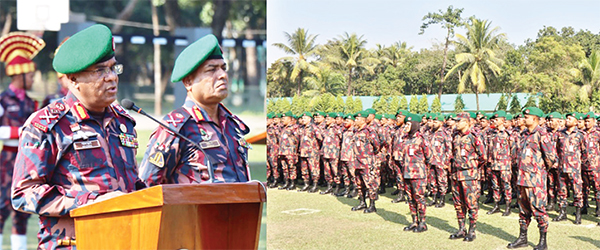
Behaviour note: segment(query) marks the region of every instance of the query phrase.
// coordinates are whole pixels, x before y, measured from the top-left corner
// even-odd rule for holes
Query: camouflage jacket
[[[597,172],[600,171],[600,131],[594,128],[590,131],[582,131],[584,135],[585,146],[587,157],[587,162],[584,163],[583,168],[584,171],[593,171]]]
[[[467,133],[457,132],[454,137],[452,150],[454,163],[451,170],[451,177],[455,180],[459,181],[470,180],[475,180],[479,179],[479,171],[478,166],[480,162],[485,161],[485,150],[483,144],[477,136],[470,129]]]
[[[321,147],[323,158],[330,159],[338,159],[340,155],[340,149],[342,137],[342,127],[332,124],[326,128],[323,132],[322,137],[323,137],[322,142],[322,147]]]
[[[511,146],[510,135],[505,129],[504,131],[494,130],[495,131],[488,136],[487,151],[488,161],[491,165],[491,170],[502,171],[509,171],[511,168]]]
[[[10,87],[0,94],[0,140],[3,140],[3,147],[12,147],[16,148],[18,146],[19,132],[19,127],[23,126],[28,117],[37,110],[37,102],[34,101],[25,94],[23,100],[20,100],[12,89],[12,87]]]
[[[404,140],[404,134],[405,134],[401,127],[395,127],[391,134],[392,139],[391,140],[392,145],[391,146],[392,150],[391,155],[395,161],[400,161],[402,160],[400,155],[401,147],[402,144]]]
[[[355,163],[356,163],[355,167],[358,169],[367,169],[373,165],[375,160],[374,157],[380,146],[379,140],[375,131],[373,131],[370,127],[366,126],[361,129],[357,129],[354,135],[354,139],[355,145],[354,149]]]
[[[556,151],[547,133],[543,133],[539,126],[531,131],[527,129],[523,131],[521,139],[517,148],[518,154],[516,163],[518,168],[517,181],[518,186],[546,188],[547,168],[554,165],[556,162]]]
[[[427,163],[431,156],[431,152],[426,145],[425,141],[420,132],[416,132],[413,137],[405,136],[404,142],[401,146],[401,160],[403,175],[404,179],[426,179],[428,172]]]
[[[556,145],[556,149],[558,154],[558,167],[561,173],[581,173],[581,168],[582,162],[587,162],[587,154],[586,145],[584,139],[584,135],[577,129],[570,133],[566,129],[562,130],[558,136],[558,140]]]
[[[106,109],[103,120],[99,122],[91,116],[74,95],[70,94],[65,97],[52,103],[33,114],[25,123],[21,136],[14,171],[12,187],[12,205],[16,210],[39,215],[41,229],[38,235],[40,248],[51,249],[57,247],[57,239],[75,239],[74,221],[69,215],[70,211],[95,199],[100,195],[113,191],[130,192],[145,187],[139,178],[136,165],[137,135],[134,128],[135,122],[119,105],[113,104]]]
[[[354,157],[354,134],[355,130],[352,126],[351,128],[345,129],[342,134],[341,148],[340,153],[340,160],[343,161],[348,162],[353,161]]]
[[[446,168],[450,166],[450,162],[452,146],[452,137],[443,129],[441,128],[431,134],[430,138],[426,143],[431,152],[431,157],[428,162],[433,165]]]
[[[277,156],[279,153],[279,138],[281,131],[281,127],[278,125],[269,125],[271,126],[267,126],[267,137],[266,139],[268,155]]]
[[[286,126],[282,127],[279,140],[279,156],[297,156],[298,149],[299,143],[299,135],[297,125],[293,124]]]
[[[243,137],[249,132],[249,128],[238,118],[234,115],[221,104],[218,105],[218,121],[213,121],[208,115],[205,110],[200,107],[191,99],[187,98],[183,106],[167,114],[163,119],[163,123],[179,133],[197,143],[202,150],[173,134],[161,126],[156,129],[150,136],[147,149],[140,165],[140,178],[149,186],[164,184],[204,183],[209,181],[209,163],[212,168],[215,182],[245,182],[249,180],[248,161],[248,151],[249,145]]]
[[[311,123],[310,124],[301,126],[299,128],[299,133],[300,137],[299,144],[299,157],[318,157],[320,148],[318,138],[322,138],[319,128],[315,124]]]

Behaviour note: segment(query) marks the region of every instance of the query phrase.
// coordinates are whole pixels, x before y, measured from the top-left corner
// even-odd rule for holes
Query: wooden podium
[[[109,199],[72,210],[70,214],[75,220],[76,240],[77,250],[94,249],[256,249],[258,245],[263,207],[263,202],[266,202],[266,193],[261,184],[257,182],[241,183],[196,184],[172,185],[160,185]]]

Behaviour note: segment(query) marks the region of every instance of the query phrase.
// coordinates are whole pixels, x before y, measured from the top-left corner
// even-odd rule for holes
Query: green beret
[[[282,114],[280,113],[276,113],[274,116],[274,118],[281,118],[282,116]]]
[[[404,122],[405,121],[406,122],[410,121],[421,122],[422,120],[421,116],[416,114],[408,114],[405,118]]]
[[[287,117],[285,116],[290,117],[295,117],[293,113],[290,111],[286,111],[288,112],[284,112],[284,113],[280,115],[283,117]]]
[[[368,114],[376,114],[376,110],[372,108],[369,108],[365,110],[367,113]]]
[[[306,116],[310,117],[314,114],[311,114],[311,113],[307,111],[308,112],[303,112],[301,116]]]
[[[506,119],[510,121],[511,120],[513,119],[513,115],[509,113],[506,114]]]
[[[507,116],[506,112],[503,110],[499,110],[494,113],[493,113],[491,118],[493,119],[497,118],[501,118],[502,117],[506,118]]]
[[[382,116],[381,114],[375,114],[375,119],[380,120],[381,120]]]
[[[540,118],[544,116],[544,114],[542,110],[536,107],[528,107],[524,109],[523,112],[524,115],[532,115],[540,117]]]
[[[268,119],[272,119],[274,117],[274,113],[273,112],[269,112],[268,114],[267,112],[267,117]]]
[[[356,117],[364,117],[366,118],[369,114],[366,110],[364,111],[359,111],[356,115]]]
[[[451,113],[447,115],[448,120],[449,119],[453,119],[457,117],[458,116],[454,113]]]
[[[396,112],[396,116],[401,115],[405,115],[409,113],[407,110],[400,109]]]
[[[388,119],[395,119],[395,115],[391,114],[385,114],[384,117],[386,117]]]
[[[468,110],[469,117],[473,119],[476,119],[477,115],[475,112],[469,111]]]
[[[579,120],[579,116],[580,117],[577,112],[572,112],[570,113],[566,113],[565,115],[565,119],[570,116],[574,117],[576,120]]]
[[[222,59],[222,52],[217,39],[214,35],[210,34],[199,39],[187,47],[180,53],[175,62],[171,78],[171,82],[178,82],[180,81],[191,73],[204,62],[209,59]]]
[[[97,63],[106,61],[110,59],[114,56],[114,44],[112,34],[109,28],[101,24],[95,24],[73,35],[62,44],[56,53],[52,64],[55,71],[64,74],[70,74],[79,72]]]
[[[349,114],[344,116],[345,119],[349,119],[354,121],[355,120],[355,116],[353,114]]]
[[[342,112],[336,112],[336,117],[345,117],[345,114]]]
[[[321,111],[319,111],[315,113],[317,114],[315,115],[321,116],[325,116],[328,114],[326,113]]]
[[[334,112],[330,112],[326,114],[328,118],[329,117],[330,117],[334,118],[338,115]]]
[[[562,114],[559,114],[561,113],[554,111],[556,112],[552,112],[547,115],[547,118],[554,119],[552,118],[557,119],[561,119],[563,118]]]

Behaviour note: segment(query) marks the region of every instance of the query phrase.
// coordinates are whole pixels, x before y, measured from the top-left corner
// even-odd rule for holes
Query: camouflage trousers
[[[584,189],[583,197],[583,201],[587,201],[590,191],[591,193],[592,186],[595,190],[595,196],[596,200],[600,201],[600,170],[595,170],[597,171],[583,171],[583,191]]]
[[[511,203],[512,199],[511,172],[507,170],[491,170],[491,180],[493,192],[493,199],[497,204],[501,199],[502,195],[501,190],[502,190],[507,204]]]
[[[530,187],[518,186],[520,195],[519,198],[518,203],[520,211],[519,214],[519,224],[521,228],[528,228],[531,221],[531,218],[533,215],[538,223],[538,227],[541,232],[547,232],[549,219],[548,215],[545,209],[547,204],[546,201],[546,191],[544,188],[536,187]]]
[[[431,178],[433,182],[431,187],[432,187],[431,191],[436,194],[440,195],[442,197],[446,195],[448,188],[448,179],[447,170],[442,166],[431,165],[431,171],[432,175]]]
[[[311,176],[312,176],[313,183],[314,182],[318,181],[320,176],[319,159],[318,155],[314,157],[300,157],[300,160],[301,174],[304,181],[309,181]]]
[[[340,167],[338,173],[338,177],[340,180],[340,182],[343,178],[344,184],[347,188],[348,187],[352,184],[357,187],[355,180],[355,171],[352,165],[352,162],[346,161],[340,161],[339,164]]]
[[[0,154],[0,233],[2,233],[6,219],[10,216],[12,216],[13,227],[12,232],[14,234],[25,235],[27,230],[27,221],[31,214],[19,212],[14,210],[11,204],[11,189],[14,166],[14,162],[16,157],[16,149],[7,151],[5,147]]]
[[[478,208],[479,210],[478,202],[480,195],[480,185],[478,180],[470,180],[460,181],[452,180],[452,186],[453,184],[452,192],[454,204],[458,220],[464,220],[467,213],[468,213],[470,222],[472,223],[476,223],[478,216]]]
[[[358,191],[358,196],[363,198],[363,196],[372,200],[377,200],[378,198],[377,188],[375,188],[374,181],[372,180],[374,176],[372,175],[372,171],[367,169],[355,169],[355,181]]]
[[[272,176],[275,180],[279,179],[280,175],[279,171],[278,170],[278,159],[277,155],[273,152],[268,151],[267,158],[267,166],[266,173],[267,179]]]
[[[395,171],[396,175],[397,189],[401,191],[399,192],[404,192],[405,190],[405,186],[404,179],[400,162],[395,160],[393,162],[394,173]]]
[[[338,175],[338,159],[336,158],[329,159],[325,158],[323,158],[324,170],[324,177],[327,183],[331,184],[331,183],[335,182],[336,184],[340,184],[340,179]]]
[[[377,190],[376,193],[379,189],[381,184],[381,173],[382,165],[381,161],[377,160],[374,162],[374,166],[370,166],[369,168],[369,172],[371,177],[371,186]]]
[[[280,165],[282,168],[283,175],[285,179],[295,180],[297,177],[296,172],[296,165],[295,158],[294,156],[284,155],[280,155],[279,160]]]
[[[548,171],[548,178],[547,187],[548,199],[549,201],[558,199],[557,198],[557,194],[559,189],[559,173],[557,168],[550,168]]]
[[[427,183],[426,179],[404,179],[405,183],[406,190],[408,198],[408,202],[411,215],[417,216],[418,218],[422,218],[422,221],[425,221],[426,211],[425,192]]]
[[[583,200],[582,183],[581,172],[576,173],[560,173],[559,178],[559,184],[560,188],[558,194],[559,201],[560,207],[566,207],[567,205],[568,183],[572,184],[574,197],[574,207],[583,207]]]

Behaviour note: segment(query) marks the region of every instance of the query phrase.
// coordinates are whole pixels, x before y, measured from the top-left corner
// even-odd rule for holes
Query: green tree
[[[521,104],[520,104],[519,100],[515,94],[512,98],[510,104],[509,112],[513,114],[517,114],[517,113],[521,112],[522,108]]]
[[[456,100],[455,98],[454,108],[454,112],[457,113],[463,112],[464,106],[465,108],[464,102],[461,95],[457,95]]]
[[[267,99],[266,113],[274,112],[279,113],[277,109],[277,104],[278,100],[273,98],[274,99]]]
[[[396,95],[388,97],[388,103],[386,111],[387,114],[395,114],[400,107],[400,98]]]
[[[586,94],[591,98],[592,90],[600,88],[600,51],[593,51],[589,57],[584,59],[580,62],[578,67],[581,78],[583,84],[583,88]]]
[[[408,110],[408,102],[405,95],[401,95],[400,101],[399,108],[400,109]]]
[[[335,104],[333,108],[333,112],[344,112],[345,104],[343,99],[341,95],[337,95],[335,99]]]
[[[442,112],[440,99],[438,98],[440,97],[436,96],[433,101],[431,107],[431,112],[434,113],[440,113]]]
[[[325,94],[318,96],[314,97],[313,100],[314,100],[313,111],[330,112],[334,112],[334,110],[336,103],[336,99],[333,95],[329,93],[325,93]]]
[[[462,12],[464,8],[454,9],[451,4],[444,13],[440,8],[439,13],[434,13],[430,12],[422,18],[422,21],[426,21],[421,26],[420,30],[419,35],[423,34],[428,27],[433,24],[440,24],[447,32],[445,39],[443,57],[443,61],[440,70],[440,76],[439,81],[440,83],[438,93],[438,98],[441,98],[445,77],[444,73],[446,68],[448,47],[450,43],[450,38],[454,37],[454,30],[455,28],[464,26],[464,22],[461,17]]]
[[[410,105],[409,103],[410,110],[408,110],[412,113],[419,113],[419,104],[418,99],[416,95],[412,95],[410,99]]]
[[[387,106],[387,102],[386,102],[385,98],[380,96],[374,101],[371,108],[375,109],[379,115],[379,113],[383,113],[386,106]]]
[[[357,97],[357,99],[356,97],[353,103],[353,110],[354,112],[358,112],[362,110],[363,110],[363,106],[362,101],[361,99]]]
[[[496,109],[497,110],[501,110],[506,111],[507,107],[507,100],[505,95],[503,94],[502,94],[497,104]]]
[[[288,98],[283,98],[276,102],[277,104],[277,111],[278,113],[282,113],[293,110],[292,109],[292,107]]]
[[[274,43],[273,46],[282,49],[286,54],[290,54],[293,56],[281,58],[285,60],[292,62],[293,66],[292,72],[290,74],[290,79],[297,82],[297,90],[296,94],[299,95],[302,93],[303,77],[303,72],[313,72],[317,69],[306,60],[315,54],[316,48],[315,40],[318,35],[309,35],[307,30],[299,27],[295,32],[291,34],[284,32],[285,37],[288,41],[288,45],[281,43]]]
[[[425,95],[424,93],[419,100],[418,105],[418,113],[422,114],[428,112],[429,110],[428,102],[426,93]]]
[[[304,112],[309,111],[312,109],[309,104],[310,100],[307,97],[298,95],[294,95],[293,99],[292,97],[291,108],[292,114],[299,115]]]
[[[538,107],[538,105],[536,101],[536,97],[534,95],[530,95],[527,100],[527,101],[523,107],[523,108],[528,107]]]
[[[462,94],[469,83],[476,96],[477,110],[479,110],[479,101],[478,94],[486,90],[486,86],[492,76],[497,76],[501,71],[502,60],[496,57],[496,51],[499,47],[499,42],[506,37],[504,33],[496,35],[500,27],[490,28],[491,23],[486,20],[480,20],[472,17],[467,27],[467,37],[457,34],[458,39],[455,43],[458,51],[462,51],[455,56],[457,64],[449,71],[446,77],[450,76],[459,71],[463,71],[458,87],[458,92]]]
[[[328,93],[335,95],[343,93],[344,89],[344,79],[343,75],[331,69],[329,65],[321,62],[317,62],[314,73],[306,77],[306,82],[311,92],[314,92],[314,94],[321,94]],[[313,94],[309,92],[308,95]]]

